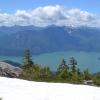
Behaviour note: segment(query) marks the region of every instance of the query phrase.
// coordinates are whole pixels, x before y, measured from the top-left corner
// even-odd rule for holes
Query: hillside
[[[43,27],[27,26],[16,26],[8,27],[4,26],[6,27],[0,27],[0,54],[3,55],[21,55],[23,50],[28,48],[29,49],[31,50],[33,54],[37,54],[50,52],[65,51],[83,51],[90,52],[90,51],[99,52],[100,50],[100,45],[99,47],[100,38],[99,40],[100,34],[100,30],[99,28],[91,27],[74,27],[68,26],[64,27],[56,26],[49,26],[42,28]]]
[[[23,80],[15,79],[0,77],[0,97],[4,98],[2,99],[5,100],[100,100],[100,89],[99,87],[95,87],[82,85],[76,85],[60,83],[52,83],[36,82],[27,81]]]

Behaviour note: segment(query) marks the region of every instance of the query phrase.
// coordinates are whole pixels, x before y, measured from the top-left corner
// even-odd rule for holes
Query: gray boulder
[[[22,69],[18,67],[16,67],[5,62],[0,62],[0,76],[11,77],[11,78],[18,77],[19,77],[20,72],[21,74]]]

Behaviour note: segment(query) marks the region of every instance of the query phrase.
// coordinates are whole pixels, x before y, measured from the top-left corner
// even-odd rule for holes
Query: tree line
[[[88,69],[81,71],[79,67],[78,69],[78,64],[77,60],[73,57],[72,56],[69,60],[69,63],[67,64],[65,59],[62,59],[62,60],[57,68],[57,70],[55,71],[50,71],[52,70],[48,67],[41,67],[40,65],[36,64],[32,61],[32,57],[30,53],[30,50],[25,50],[25,53],[23,58],[22,71],[19,77],[23,79],[34,81],[38,81],[53,82],[63,82],[68,83],[83,84],[84,79],[85,80],[89,81],[87,80],[93,80],[93,83],[96,85],[100,85],[100,73],[93,74],[91,73],[90,72]]]

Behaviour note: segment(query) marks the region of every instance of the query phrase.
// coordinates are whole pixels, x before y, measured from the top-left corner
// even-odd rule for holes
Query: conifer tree
[[[40,75],[40,77],[42,80],[49,81],[51,77],[51,72],[49,67],[43,67],[45,68],[41,68]]]
[[[84,79],[87,80],[91,80],[91,76],[92,77],[88,69],[87,68],[84,72]]]
[[[77,82],[78,80],[77,67],[77,62],[75,58],[73,57],[71,57],[69,61],[69,65],[71,68],[70,67],[71,73],[70,71],[71,78],[72,83],[73,82]]]
[[[59,79],[64,79],[65,81],[68,77],[69,71],[68,72],[69,68],[68,65],[67,65],[65,60],[63,58],[62,61],[58,68],[57,73],[57,75]]]
[[[30,55],[30,49],[29,51],[28,49],[24,51],[24,54],[23,61],[24,59],[23,63],[23,67],[29,67],[33,66],[34,62],[33,64],[31,53]]]
[[[72,73],[75,73],[77,70],[76,65],[77,67],[77,62],[75,58],[73,57],[71,57],[69,61],[69,66],[70,64]]]

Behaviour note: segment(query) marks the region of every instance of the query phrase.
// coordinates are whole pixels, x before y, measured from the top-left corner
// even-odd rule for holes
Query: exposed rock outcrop
[[[4,62],[0,62],[0,76],[11,77],[11,78],[18,77],[19,77],[19,75],[21,72],[21,68],[13,66],[9,64]]]

